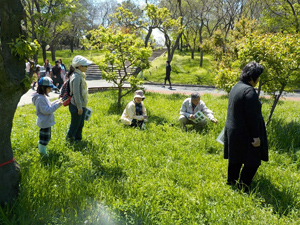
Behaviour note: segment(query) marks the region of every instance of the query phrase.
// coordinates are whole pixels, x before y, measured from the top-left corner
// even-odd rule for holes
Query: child
[[[53,112],[57,110],[62,104],[61,100],[57,100],[51,103],[50,102],[46,96],[51,92],[52,88],[55,88],[51,79],[52,78],[46,77],[42,77],[38,82],[38,86],[37,93],[34,94],[32,100],[33,104],[36,106],[37,122],[37,126],[40,127],[39,140],[38,148],[41,155],[42,156],[48,156],[46,147],[49,142],[51,138],[51,127],[55,124]]]

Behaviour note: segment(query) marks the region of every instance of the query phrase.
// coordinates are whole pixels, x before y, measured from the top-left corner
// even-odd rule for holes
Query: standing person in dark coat
[[[261,160],[268,161],[268,145],[265,125],[261,111],[261,104],[254,88],[259,81],[259,77],[263,71],[263,67],[259,64],[255,62],[250,62],[243,69],[240,76],[240,81],[234,86],[229,94],[227,118],[225,126],[224,154],[224,158],[229,160],[228,169],[227,185],[234,185],[237,183],[239,188],[247,192],[249,191],[249,187],[258,168],[261,164]]]
[[[63,81],[61,77],[61,68],[59,64],[59,61],[57,60],[55,61],[55,65],[52,69],[52,78],[53,82],[58,89],[54,90],[57,92],[55,93],[59,93],[58,88],[59,90],[63,83]]]
[[[170,61],[166,61],[166,76],[164,80],[164,86],[162,87],[165,87],[166,83],[167,79],[168,81],[170,86],[169,89],[172,89],[171,84],[170,78],[171,68]]]

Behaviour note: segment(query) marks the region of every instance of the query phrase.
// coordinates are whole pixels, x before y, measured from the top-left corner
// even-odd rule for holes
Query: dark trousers
[[[69,110],[71,114],[71,123],[66,137],[72,140],[78,141],[82,140],[82,131],[84,124],[84,117],[86,112],[86,108],[84,106],[83,109],[83,113],[80,115],[78,115],[78,111],[76,106],[70,103],[69,106]]]
[[[255,167],[244,165],[241,163],[236,163],[238,164],[233,163],[229,163],[228,166],[228,173],[227,184],[232,185],[238,183],[242,186],[240,187],[243,188],[247,191],[257,170],[259,166]]]
[[[165,78],[164,83],[166,86],[166,81],[168,81],[171,88],[171,85],[170,76],[167,75]]]
[[[133,127],[137,127],[142,128],[143,122],[145,121],[138,121],[135,119],[133,119],[131,125],[129,126]]]

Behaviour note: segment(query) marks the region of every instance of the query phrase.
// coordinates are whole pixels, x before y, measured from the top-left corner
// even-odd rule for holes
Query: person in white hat
[[[72,66],[71,66],[68,74],[70,81],[70,95],[72,96],[71,101],[69,105],[69,110],[71,114],[71,123],[67,135],[67,140],[71,141],[80,142],[82,139],[82,131],[84,124],[84,116],[86,112],[86,108],[88,101],[88,87],[85,79],[86,75],[87,67],[93,63],[89,60],[82,56],[78,55],[73,58],[72,62]]]
[[[133,101],[129,102],[124,110],[122,115],[121,118],[121,122],[126,125],[130,125],[128,126],[143,128],[144,126],[144,122],[148,121],[147,120],[147,114],[146,109],[144,105],[143,101],[145,98],[144,94],[142,90],[137,90],[134,95],[134,97]]]
[[[48,155],[46,147],[49,142],[51,138],[51,126],[55,125],[54,116],[54,111],[56,111],[62,104],[61,100],[57,100],[51,103],[47,97],[50,92],[51,92],[52,88],[56,88],[53,84],[51,78],[47,77],[42,77],[38,82],[38,84],[37,93],[34,94],[32,100],[33,103],[36,107],[37,122],[36,123],[39,128],[40,128],[38,149],[41,156],[46,156]]]

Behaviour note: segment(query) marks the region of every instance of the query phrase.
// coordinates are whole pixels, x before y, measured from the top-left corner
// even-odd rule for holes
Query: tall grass
[[[195,53],[195,58],[191,60],[190,52],[185,52],[176,51],[173,59],[171,63],[172,70],[171,73],[171,82],[174,84],[183,84],[206,85],[214,85],[214,77],[212,74],[211,56],[205,54],[204,58],[203,67],[199,67],[200,61],[200,53],[198,52]],[[147,70],[143,73],[144,78],[149,81],[154,82],[164,83],[164,80],[166,72],[166,66],[167,54],[164,54],[156,59],[155,61],[151,63],[151,68]]]
[[[300,160],[298,134],[296,126],[300,122],[295,119],[299,111],[294,102],[281,102],[276,109],[273,122],[268,128],[270,147],[270,161],[260,167],[252,185],[252,191],[249,195],[241,193],[225,184],[226,180],[227,161],[223,159],[222,145],[214,141],[225,124],[227,104],[227,98],[223,96],[204,95],[201,97],[209,108],[213,110],[219,123],[215,125],[210,123],[207,128],[199,132],[190,127],[187,132],[181,132],[178,121],[180,107],[186,96],[177,94],[169,95],[146,93],[145,105],[149,116],[145,131],[123,126],[119,120],[122,111],[116,108],[116,92],[109,91],[90,95],[88,106],[94,110],[90,121],[86,122],[83,133],[84,137],[83,144],[71,145],[64,141],[70,119],[68,108],[61,108],[55,112],[56,124],[52,129],[52,139],[49,144],[48,149],[50,156],[48,160],[41,160],[37,150],[38,132],[34,106],[28,105],[18,108],[15,116],[12,137],[14,155],[23,170],[19,196],[14,205],[0,210],[0,224],[209,224],[300,224],[299,214],[300,210],[300,178],[299,174]],[[263,106],[263,115],[267,115],[271,102],[265,100]],[[123,108],[133,97],[125,96],[123,104]]]

